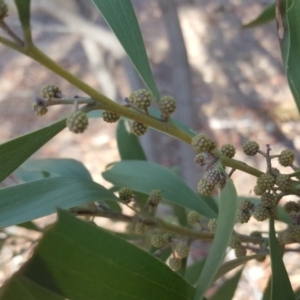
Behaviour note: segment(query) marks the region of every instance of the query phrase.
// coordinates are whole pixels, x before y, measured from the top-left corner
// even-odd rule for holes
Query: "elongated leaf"
[[[299,62],[300,56],[299,52],[300,46],[300,21],[299,17],[300,11],[300,1],[290,0],[277,0],[276,4],[278,9],[278,13],[276,16],[278,27],[278,33],[280,42],[283,61],[286,74],[290,88],[297,106],[299,113],[300,111],[300,66]]]
[[[300,299],[300,288],[298,288],[295,292],[295,299],[298,300]]]
[[[144,82],[157,100],[160,98],[158,90],[151,71],[145,47],[139,26],[135,13],[130,0],[112,0],[108,1],[102,0],[92,0],[122,45],[137,71],[140,75]]]
[[[130,132],[129,125],[128,121],[123,120],[121,119],[118,124],[117,131],[117,135],[116,133],[118,146],[120,156],[122,160],[147,160],[146,156],[144,152],[136,135],[135,135]]]
[[[31,35],[30,18],[30,0],[14,0],[18,10],[19,17],[23,31],[25,42],[27,45],[31,43],[32,41]]]
[[[263,256],[259,254],[254,254],[256,255],[251,255],[238,258],[228,261],[222,264],[218,270],[214,279],[214,281],[215,281],[230,271],[243,264],[253,259],[261,258]]]
[[[234,259],[226,262],[221,265],[216,274],[213,281],[215,281],[226,274],[227,273],[232,270],[239,266],[240,266],[253,259],[259,258],[262,256],[260,255],[250,255],[252,256],[247,256]],[[196,283],[201,273],[205,263],[205,259],[204,259],[195,263],[187,269],[186,275],[185,277],[188,282],[193,285]]]
[[[186,226],[188,222],[187,219],[187,213],[185,209],[185,208],[182,207],[174,204],[173,206],[173,210],[174,214],[177,218],[180,225],[182,226]]]
[[[57,207],[66,209],[93,201],[102,200],[118,200],[115,195],[100,185],[92,181],[74,177],[57,177],[53,178],[39,180],[28,183],[6,188],[0,190],[0,227],[22,223],[31,220],[54,213]]]
[[[52,126],[45,127],[39,130],[20,137],[0,145],[0,182],[6,178],[9,175],[26,160],[34,153],[57,134],[65,127],[66,120],[64,119],[62,120],[51,125]]]
[[[141,161],[135,161],[124,161],[117,163],[110,169],[102,173],[103,177],[110,182],[117,186],[125,186],[133,190],[143,193],[148,194],[154,189],[158,189],[162,190],[164,199],[179,205],[195,210],[208,217],[216,217],[215,213],[208,207],[201,197],[197,195],[189,188],[185,182],[172,172],[163,166],[153,163]]]
[[[33,300],[65,300],[65,298],[58,295],[38,285],[27,278],[21,275],[19,276],[14,276],[5,287],[0,290],[0,299],[3,300]]]
[[[205,263],[206,259],[202,259],[194,263],[194,264],[187,268],[185,276],[185,278],[190,284],[194,285],[197,281],[201,273]]]
[[[269,300],[273,298],[271,298],[272,286],[272,281],[271,276],[268,281],[268,283],[264,291],[263,295],[262,300]]]
[[[82,163],[76,160],[72,159],[38,159],[36,160],[29,160],[19,167],[14,173],[17,177],[25,182],[28,182],[50,177],[64,176],[71,177],[86,178],[84,179],[93,180],[89,172]],[[114,201],[99,201],[115,212],[121,213],[121,209],[118,203]]]
[[[291,284],[286,270],[284,264],[282,260],[282,256],[280,252],[280,247],[275,234],[274,221],[271,217],[269,223],[269,235],[270,253],[272,273],[272,291],[271,296],[272,294],[271,300],[291,299],[295,299]]]
[[[50,229],[46,233],[37,247],[33,256],[29,261],[11,280],[16,280],[22,277],[47,290],[68,299],[77,300],[107,299],[112,300],[131,300],[136,299],[151,300],[155,299],[174,300],[184,300],[193,299],[194,289],[178,275],[170,270],[165,264],[133,245],[106,231],[73,217],[62,210],[59,214],[59,221]],[[13,293],[9,288],[9,282],[2,299],[9,292]]]
[[[231,278],[225,281],[222,285],[217,291],[210,299],[211,300],[221,300],[219,299],[226,300],[232,300],[234,295],[239,281],[242,274],[243,269],[238,272]]]
[[[237,196],[235,188],[231,179],[227,179],[226,187],[222,190],[220,197],[219,212],[217,223],[217,230],[211,248],[210,252],[207,258],[201,274],[197,282],[195,300],[199,300],[202,299],[206,291],[210,286],[214,279],[220,265],[224,257],[228,244],[230,240],[235,222],[236,215],[237,209]]]
[[[255,27],[261,25],[262,25],[273,20],[275,20],[275,3],[271,3],[273,4],[268,5],[257,18],[250,22],[242,26],[245,28]]]
[[[27,170],[21,166],[16,170],[14,171],[13,175],[22,182],[28,182],[42,179],[52,177],[56,177],[59,176],[55,173],[51,173],[46,171],[28,170]]]
[[[49,159],[38,159],[30,160],[26,161],[23,165],[21,165],[19,169],[29,172],[40,171],[41,173],[46,171],[55,176],[69,176],[83,178],[87,179],[92,180],[92,178],[89,172],[84,165],[80,162],[76,160],[72,159],[61,159],[51,158]],[[18,170],[16,170],[16,173],[18,177]]]
[[[40,232],[41,231],[39,227],[36,226],[33,222],[29,221],[27,222],[26,222],[18,224],[18,226],[31,230],[38,231]]]
[[[290,178],[291,177],[298,177],[296,176],[300,175],[300,170],[298,169],[296,170],[299,170],[291,173],[289,173]]]

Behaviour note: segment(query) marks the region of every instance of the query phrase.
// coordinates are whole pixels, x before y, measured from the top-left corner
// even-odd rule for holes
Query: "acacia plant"
[[[290,243],[300,243],[300,202],[287,202],[284,207],[279,203],[284,195],[300,195],[299,169],[294,163],[295,155],[290,149],[274,154],[269,147],[250,140],[243,145],[244,154],[251,156],[260,155],[268,167],[264,170],[260,170],[234,159],[235,149],[231,144],[219,145],[207,135],[195,132],[170,116],[176,109],[175,95],[160,95],[152,75],[138,23],[130,0],[92,0],[122,45],[148,89],[133,91],[119,104],[100,93],[55,62],[36,46],[31,35],[29,0],[15,0],[23,33],[21,38],[6,24],[7,8],[4,2],[0,0],[0,24],[9,37],[0,34],[0,42],[39,63],[85,93],[88,97],[66,95],[58,87],[51,84],[41,88],[40,94],[35,97],[32,107],[37,116],[42,116],[54,105],[72,105],[70,116],[49,126],[7,142],[0,146],[0,176],[2,181],[15,170],[18,177],[19,165],[23,167],[21,177],[25,183],[0,189],[0,227],[18,225],[37,230],[31,221],[58,211],[58,221],[45,231],[35,248],[33,255],[21,269],[7,281],[0,291],[0,299],[10,300],[47,299],[129,299],[179,299],[205,299],[206,292],[215,281],[234,268],[245,265],[250,260],[262,261],[270,255],[272,275],[263,299],[296,299],[293,291],[282,258]],[[103,172],[103,177],[114,185],[110,190],[94,182],[85,167],[78,161],[67,159],[26,160],[36,151],[66,127],[73,133],[83,134],[88,125],[90,111],[98,111],[105,122],[118,122],[118,143],[121,161],[113,164]],[[136,136],[146,135],[148,126],[187,143],[195,150],[195,163],[203,167],[204,175],[199,181],[196,194],[175,172],[160,165],[148,162]],[[277,0],[277,20],[280,46],[287,77],[298,108],[300,104],[299,50],[300,46],[299,24],[300,4],[295,0]],[[258,178],[253,190],[257,199],[239,199],[231,175],[234,171],[247,173]],[[191,245],[196,240],[211,242],[211,249],[207,258],[187,267],[187,259]],[[128,231],[117,235],[99,227],[93,222],[95,216],[128,222]],[[247,223],[251,217],[259,221],[269,220],[269,233],[256,231],[248,235],[234,230],[235,223]],[[156,217],[156,211],[161,202],[178,207],[173,213],[179,222],[171,223]],[[222,290],[213,299],[232,299],[241,271],[225,283],[227,293]],[[228,247],[235,249],[236,259],[223,262]],[[273,225],[275,219],[288,224],[285,230],[276,232]],[[288,169],[284,174],[272,166],[274,159]],[[134,215],[126,215],[119,204],[125,205],[133,211]],[[155,100],[159,109],[151,107]],[[274,6],[270,9],[274,15]],[[126,128],[129,123],[130,133]]]

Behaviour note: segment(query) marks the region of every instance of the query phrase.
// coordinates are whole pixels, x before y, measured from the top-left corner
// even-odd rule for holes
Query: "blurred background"
[[[265,163],[261,157],[246,157],[241,150],[241,145],[249,139],[257,141],[263,151],[266,144],[270,144],[274,155],[287,148],[298,152],[300,145],[300,131],[299,116],[288,87],[284,73],[278,41],[275,21],[250,29],[244,29],[240,26],[252,20],[272,1],[266,0],[132,0],[142,32],[151,65],[160,93],[173,95],[179,103],[175,117],[196,131],[207,133],[216,140],[219,146],[225,143],[232,143],[237,149],[236,158],[262,170],[266,168]],[[124,103],[124,99],[132,91],[144,86],[119,43],[91,2],[84,0],[49,1],[43,0],[32,0],[32,28],[34,42],[52,58],[78,77],[117,102]],[[0,116],[1,124],[0,139],[1,143],[51,124],[72,111],[70,107],[52,106],[44,117],[35,116],[31,108],[34,97],[39,94],[41,87],[48,83],[58,85],[64,93],[71,96],[84,94],[34,61],[0,44]],[[92,174],[95,181],[108,187],[101,174],[107,164],[119,160],[115,137],[116,125],[104,123],[101,119],[92,119],[88,129],[82,136],[74,135],[65,129],[36,153],[34,158],[61,157],[79,159]],[[195,191],[202,172],[193,162],[194,153],[191,147],[162,134],[150,130],[141,140],[149,160],[171,167],[178,166],[179,173]],[[268,277],[270,264],[267,260],[263,263],[250,262],[245,270],[234,299],[260,299]],[[2,248],[0,254],[0,285],[27,259],[30,252],[26,240],[20,246],[12,237],[12,242]],[[239,195],[250,196],[256,179],[237,171],[233,176]],[[297,273],[299,255],[292,252],[284,256],[294,289],[299,286],[300,279]],[[7,22],[15,32],[21,34],[16,10],[13,1],[7,1],[10,7]],[[265,226],[265,222],[253,222],[251,230],[245,225],[239,226],[240,232],[247,233],[257,226]],[[0,187],[16,184],[16,178],[9,176]],[[195,259],[206,251],[196,246],[193,254]],[[11,236],[20,234],[11,229]]]

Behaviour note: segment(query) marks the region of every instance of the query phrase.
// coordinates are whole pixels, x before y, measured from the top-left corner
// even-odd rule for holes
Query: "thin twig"
[[[0,22],[0,26],[2,29],[4,31],[15,41],[22,47],[24,47],[24,43],[22,39],[14,33],[14,32],[3,20],[1,21]]]
[[[50,100],[46,100],[42,98],[38,97],[35,97],[35,101],[38,103],[42,104],[46,107],[56,105],[73,105],[76,101],[78,105],[79,104],[94,104],[96,103],[93,99],[89,98],[70,98],[64,97],[66,98],[51,98]]]
[[[178,235],[191,237],[195,239],[206,240],[213,240],[214,234],[206,232],[201,232],[195,231],[191,229],[168,223],[158,219],[152,218],[146,218],[135,215],[136,216],[130,216],[119,213],[108,211],[103,211],[95,209],[91,210],[89,209],[85,209],[79,208],[81,209],[73,209],[70,211],[80,216],[95,216],[108,218],[121,221],[134,223],[135,224],[141,222],[149,227],[159,228],[168,232],[172,232]]]
[[[237,169],[232,168],[228,175],[228,177],[231,177],[232,175],[236,170]]]
[[[271,158],[270,153],[271,149],[269,144],[266,145],[267,150],[265,158],[266,158],[267,168],[266,173],[270,173],[270,171],[272,167],[271,162]]]

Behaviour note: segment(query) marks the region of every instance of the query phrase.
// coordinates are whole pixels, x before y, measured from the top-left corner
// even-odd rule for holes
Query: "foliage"
[[[37,115],[43,116],[51,105],[74,104],[74,110],[70,116],[53,124],[0,145],[0,179],[3,180],[12,173],[24,183],[0,189],[0,227],[18,225],[28,229],[42,232],[42,237],[35,248],[33,256],[0,290],[0,299],[98,299],[100,295],[104,299],[184,299],[202,300],[215,281],[232,270],[254,259],[261,261],[269,256],[271,260],[272,275],[263,299],[293,299],[295,296],[282,258],[286,245],[300,242],[300,204],[293,201],[281,208],[279,202],[284,195],[300,195],[299,170],[294,164],[295,154],[287,149],[276,155],[271,155],[269,145],[264,152],[255,141],[249,141],[243,146],[245,154],[250,156],[261,155],[267,164],[267,171],[263,172],[233,158],[235,150],[232,145],[226,144],[219,148],[211,138],[202,133],[197,133],[170,116],[176,108],[176,99],[168,95],[160,96],[151,70],[142,36],[134,10],[130,0],[92,0],[123,47],[148,89],[135,91],[125,98],[125,105],[120,105],[100,93],[56,63],[38,48],[32,41],[30,19],[30,0],[15,0],[23,33],[21,38],[9,28],[5,21],[7,14],[4,2],[0,1],[0,25],[7,30],[8,37],[0,35],[1,43],[31,58],[87,94],[88,98],[65,96],[55,85],[47,85],[35,99],[32,108]],[[112,163],[101,175],[114,186],[109,190],[94,181],[81,162],[69,159],[28,160],[34,153],[66,127],[74,133],[83,133],[88,125],[88,115],[98,110],[106,123],[118,122],[116,134],[121,161]],[[138,136],[146,134],[148,127],[172,136],[192,146],[196,152],[195,162],[204,168],[204,177],[199,181],[197,194],[171,169],[147,161],[146,156],[139,142]],[[300,5],[296,0],[277,0],[278,31],[284,67],[291,90],[299,110],[300,94],[299,72],[300,25],[299,21]],[[257,177],[257,183],[253,190],[258,197],[254,199],[245,199],[238,197],[231,175],[236,169]],[[236,232],[234,228],[235,222],[246,223],[253,217],[258,221],[269,219],[269,237],[259,231],[248,235]],[[212,242],[209,256],[187,267],[187,259],[192,243],[197,240]],[[243,269],[228,279],[210,299],[232,299]],[[114,233],[101,228],[93,221],[96,216],[129,223],[126,232]],[[58,208],[58,220],[48,230],[42,230],[30,221],[55,213]],[[275,17],[275,4],[271,4],[258,18],[243,27],[259,26]],[[170,222],[156,216],[156,211],[161,202],[173,208],[176,221]],[[276,157],[284,167],[291,167],[294,173],[283,175],[271,165]],[[288,224],[287,229],[276,232],[274,225],[275,218]],[[234,249],[237,259],[224,262],[228,247]],[[149,107],[152,97],[158,102],[159,110]],[[123,205],[131,208],[133,215],[125,214],[122,209]]]

